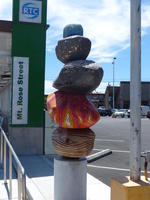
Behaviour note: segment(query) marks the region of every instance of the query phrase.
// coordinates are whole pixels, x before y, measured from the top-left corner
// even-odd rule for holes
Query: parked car
[[[128,109],[125,114],[125,117],[130,118],[130,109]]]
[[[112,114],[116,112],[118,109],[112,109],[111,112],[112,110]]]
[[[126,109],[117,109],[112,115],[112,117],[117,118],[115,117],[119,117],[124,118],[127,111]]]
[[[147,118],[149,118],[150,120],[150,111],[148,111],[147,114]]]
[[[141,117],[146,117],[148,112],[150,111],[150,107],[148,106],[141,106]],[[129,118],[130,116],[130,109],[129,109],[126,114],[125,116]]]
[[[112,114],[112,110],[110,109],[106,109],[107,116],[111,116]]]
[[[111,109],[107,109],[104,107],[100,107],[99,106],[98,111],[101,116],[111,116],[112,114],[112,110]]]
[[[98,111],[100,115],[101,116],[107,116],[107,112],[105,108],[101,107],[97,109],[99,110]]]
[[[141,116],[146,117],[147,116],[147,112],[150,111],[150,107],[148,106],[141,106]]]

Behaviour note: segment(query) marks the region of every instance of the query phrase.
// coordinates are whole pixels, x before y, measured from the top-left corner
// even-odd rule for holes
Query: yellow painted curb
[[[150,200],[150,184],[146,181],[144,176],[142,176],[140,181],[136,181],[136,182],[129,180],[131,179],[127,176],[128,177],[111,178],[111,200]]]

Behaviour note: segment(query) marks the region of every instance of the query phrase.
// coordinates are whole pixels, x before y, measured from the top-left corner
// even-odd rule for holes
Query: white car
[[[145,106],[141,105],[141,116],[146,117],[147,116],[147,112],[150,111],[150,107],[149,106]]]
[[[117,118],[115,117],[119,117],[124,118],[126,114],[127,110],[125,109],[118,109],[113,113],[112,117]]]

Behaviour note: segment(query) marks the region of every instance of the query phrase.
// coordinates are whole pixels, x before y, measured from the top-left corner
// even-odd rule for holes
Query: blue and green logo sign
[[[20,6],[19,21],[25,22],[40,23],[41,23],[41,1],[29,0],[20,0]]]
[[[39,15],[39,9],[36,5],[35,3],[25,3],[22,8],[22,14],[26,17],[30,19],[33,19],[38,17]]]

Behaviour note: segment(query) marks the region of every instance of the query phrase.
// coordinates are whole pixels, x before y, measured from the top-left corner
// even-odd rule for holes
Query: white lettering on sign
[[[19,21],[26,22],[37,23],[41,23],[42,6],[42,2],[41,1],[29,0],[20,0],[19,18]]]
[[[12,124],[27,124],[28,120],[28,80],[29,74],[28,76],[29,66],[29,58],[25,57],[14,57],[13,60],[13,82],[12,101]]]

